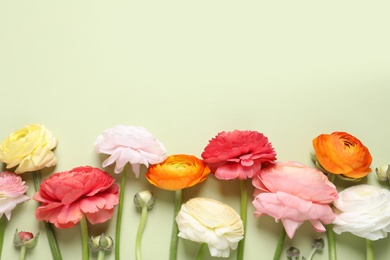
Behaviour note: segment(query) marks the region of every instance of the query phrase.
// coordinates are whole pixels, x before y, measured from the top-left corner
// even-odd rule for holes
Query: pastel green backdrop
[[[370,150],[373,157],[372,168],[390,162],[389,137],[390,64],[389,1],[108,1],[41,1],[1,0],[0,5],[0,58],[1,114],[0,139],[28,123],[42,123],[60,140],[55,152],[59,163],[55,168],[43,171],[44,177],[51,173],[83,165],[101,166],[102,157],[97,155],[93,145],[96,137],[106,129],[119,124],[143,126],[151,131],[166,147],[169,154],[185,153],[200,156],[209,139],[224,130],[254,130],[264,133],[273,144],[279,161],[292,160],[311,165],[312,139],[323,132],[346,131],[360,139]],[[136,192],[149,188],[156,194],[156,205],[149,213],[143,240],[144,259],[168,259],[169,243],[173,213],[173,193],[155,188],[146,181],[143,174],[138,180],[128,173],[123,221],[122,259],[134,259],[135,235],[140,217],[131,200]],[[42,233],[37,246],[28,252],[26,259],[50,259],[50,252],[42,224],[35,220],[34,213],[37,203],[31,200],[20,205],[13,211],[11,220],[7,225],[3,253],[3,259],[16,259],[19,251],[12,246],[12,235],[16,229]],[[277,242],[281,226],[268,216],[253,218],[253,207],[249,204],[245,259],[271,259]],[[222,182],[211,176],[206,182],[184,191],[184,201],[197,195],[217,199],[239,209],[239,186],[237,182]],[[77,227],[56,231],[64,259],[81,259],[80,231]],[[365,259],[364,241],[349,234],[337,235],[337,251],[340,259]],[[294,239],[285,241],[285,249],[294,244],[307,256],[312,239],[326,235],[315,233],[307,222],[297,232]],[[178,259],[194,259],[200,246],[190,241],[180,240]],[[374,243],[377,260],[387,259],[390,254],[389,237]],[[90,235],[97,235],[101,232],[114,236],[115,218],[111,222],[90,227]],[[389,188],[387,184],[379,183],[373,173],[362,182]],[[31,175],[25,172],[22,176],[30,187],[27,193],[30,197],[34,193]],[[327,259],[326,249],[314,259]],[[340,190],[349,184],[336,182]],[[105,259],[115,259],[113,252]],[[233,251],[229,259],[236,259]],[[205,259],[212,259],[207,252]]]

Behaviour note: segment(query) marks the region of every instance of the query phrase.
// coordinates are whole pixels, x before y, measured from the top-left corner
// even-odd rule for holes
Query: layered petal
[[[156,164],[162,162],[166,157],[166,151],[164,146],[146,129],[142,127],[118,125],[112,128],[105,130],[102,134],[98,136],[95,145],[96,152],[110,155],[103,163],[103,168],[115,163],[114,173],[118,173],[122,172],[125,165],[128,163],[132,166],[133,173],[138,177],[140,173],[140,165],[144,165],[148,168],[150,164]]]

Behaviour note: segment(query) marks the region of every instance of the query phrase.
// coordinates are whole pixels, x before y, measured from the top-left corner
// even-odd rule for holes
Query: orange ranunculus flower
[[[207,177],[210,172],[210,170],[206,164],[203,161],[192,155],[179,154],[169,156],[162,162],[158,164],[150,165],[146,174],[147,180],[152,184],[160,188],[167,190],[178,190],[189,187],[193,186],[204,181]]]
[[[372,170],[369,168],[372,161],[371,155],[367,147],[366,147],[355,137],[345,132],[335,132],[331,134],[321,134],[313,140],[313,144],[316,154],[317,161],[322,168],[333,174],[340,174],[348,178],[355,179],[361,178],[369,174]]]

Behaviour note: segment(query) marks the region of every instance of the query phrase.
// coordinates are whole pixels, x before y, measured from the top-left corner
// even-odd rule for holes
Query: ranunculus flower
[[[255,188],[253,204],[255,208],[255,216],[268,215],[272,217],[277,221],[281,220],[288,236],[292,238],[298,228],[305,220],[309,220],[316,231],[321,232],[325,231],[323,224],[331,224],[334,219],[334,215],[329,204],[338,197],[337,191],[335,185],[329,181],[325,175],[320,171],[296,162],[281,162],[263,169],[260,173],[251,180]]]
[[[312,141],[315,151],[316,159],[320,167],[333,174],[340,174],[348,178],[355,179],[361,178],[367,175],[372,171],[370,168],[372,158],[368,148],[363,145],[357,138],[345,132],[334,132],[331,134],[321,134]]]
[[[191,199],[182,205],[180,210],[176,218],[176,222],[178,226],[179,230],[178,236],[196,242],[209,244],[208,245],[211,255],[217,257],[228,257],[230,253],[230,249],[235,250],[240,240],[243,239],[244,232],[242,220],[239,215],[234,209],[227,205],[218,201],[200,197]]]
[[[228,180],[235,179],[245,180],[243,179],[251,178],[259,172],[262,167],[273,163],[276,159],[276,153],[270,142],[268,142],[268,138],[256,131],[245,131],[235,130],[231,132],[221,132],[215,137],[211,139],[201,155],[204,160],[218,179]]]
[[[149,164],[154,164],[162,162],[166,157],[166,151],[163,145],[146,129],[142,127],[119,125],[106,130],[100,135],[98,137],[95,143],[95,147],[98,153],[101,153],[110,155],[103,163],[102,167],[106,167],[111,164],[115,163],[115,173],[121,173],[126,163],[130,163],[133,171],[137,178],[140,173],[140,167],[142,164],[149,168]]]
[[[0,147],[0,160],[6,164],[7,164],[7,170],[16,166],[15,173],[20,174],[25,172],[36,171],[46,167],[50,167],[56,165],[56,159],[54,154],[52,151],[57,145],[57,140],[50,131],[46,129],[43,125],[37,124],[30,124],[18,130],[1,142]]]
[[[339,193],[339,198],[333,202],[335,209],[334,211],[336,216],[335,220],[333,222],[334,226],[333,229],[335,233],[339,234],[343,232],[349,232],[357,236],[371,240],[376,240],[387,237],[387,233],[390,232],[390,191],[386,189],[382,189],[375,186],[364,184],[348,187]]]
[[[152,184],[160,188],[167,190],[180,190],[184,188],[190,187],[202,182],[207,179],[210,169],[203,161],[192,155],[179,154],[169,156],[162,162],[158,164],[152,165],[148,168],[146,175],[147,180]]]
[[[0,172],[0,219],[4,213],[9,221],[11,217],[11,212],[18,204],[30,199],[28,196],[24,195],[28,188],[25,184],[21,177],[11,172]]]
[[[76,225],[84,215],[91,224],[102,223],[111,218],[114,212],[114,207],[118,202],[118,191],[119,187],[114,182],[116,181],[109,174],[97,168],[86,166],[84,167],[77,167],[71,170],[53,174],[48,178],[43,181],[38,192],[36,192],[33,198],[42,204],[37,209],[35,215],[39,221],[43,220],[51,223],[60,228],[70,228]]]

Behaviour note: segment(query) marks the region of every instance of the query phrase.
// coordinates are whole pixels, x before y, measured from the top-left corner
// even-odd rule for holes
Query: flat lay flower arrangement
[[[170,240],[169,254],[161,259],[177,260],[178,240],[185,239],[201,245],[198,254],[189,257],[200,260],[207,253],[216,258],[228,258],[232,250],[237,250],[237,260],[245,259],[245,243],[248,217],[258,218],[266,214],[281,224],[281,228],[273,259],[314,259],[316,252],[327,249],[330,260],[337,259],[337,236],[346,231],[366,241],[366,259],[375,259],[374,241],[385,238],[390,230],[390,191],[376,186],[360,183],[371,171],[372,158],[368,148],[356,137],[346,132],[336,132],[319,135],[313,139],[312,166],[293,161],[277,161],[277,154],[270,140],[262,133],[250,130],[221,131],[206,141],[204,149],[199,158],[189,154],[168,154],[163,144],[148,130],[142,127],[119,125],[105,130],[92,145],[97,153],[105,157],[101,166],[76,165],[71,169],[52,173],[43,178],[40,170],[55,166],[57,162],[55,151],[58,143],[56,138],[45,126],[38,124],[29,124],[10,134],[0,143],[0,160],[4,166],[0,174],[0,260],[3,247],[4,235],[7,221],[12,221],[12,211],[20,204],[31,199],[37,202],[36,210],[30,214],[43,223],[48,240],[38,242],[49,244],[53,259],[63,259],[58,241],[61,237],[56,236],[56,229],[79,228],[82,241],[80,259],[103,259],[109,250],[119,260],[121,247],[126,246],[121,240],[123,229],[122,216],[125,205],[129,206],[131,201],[141,212],[140,221],[130,220],[139,227],[134,230],[135,242],[130,259],[142,260],[143,256],[142,238],[149,210],[160,200],[149,190],[135,193],[133,198],[126,198],[124,194],[127,173],[131,172],[138,178],[145,178],[152,186],[174,193],[172,228],[171,234],[159,234]],[[240,185],[239,212],[225,202],[205,197],[193,197],[184,202],[182,191],[207,180],[211,174],[222,182],[237,180]],[[312,252],[301,252],[296,246],[283,250],[286,239],[292,239],[299,228],[307,220],[315,231],[326,233],[326,239],[319,238],[307,243],[312,243]],[[26,250],[33,250],[39,239],[39,230],[17,230],[12,239],[16,248],[20,248],[20,259],[26,259]],[[94,224],[115,221],[115,234],[88,235]],[[381,165],[375,171],[380,181],[390,181],[390,165]],[[28,187],[22,176],[28,172],[32,173],[35,193],[31,198],[26,195]],[[347,188],[341,189],[334,184],[335,177],[351,183]],[[104,170],[110,165],[114,167],[114,174],[121,177],[117,179]],[[248,204],[254,208],[254,216],[247,216]],[[147,168],[146,175],[142,175],[140,169],[142,165]],[[253,186],[253,195],[247,189],[248,184]]]

